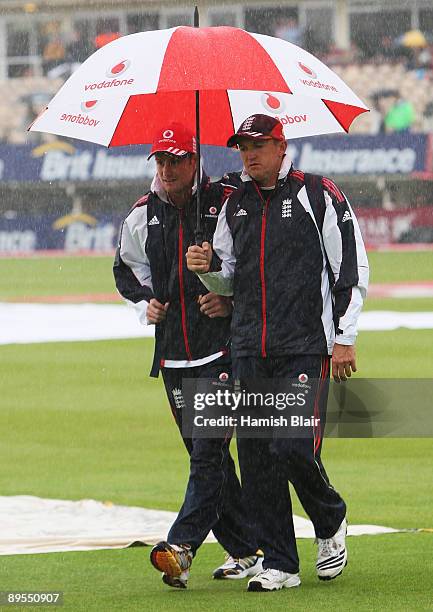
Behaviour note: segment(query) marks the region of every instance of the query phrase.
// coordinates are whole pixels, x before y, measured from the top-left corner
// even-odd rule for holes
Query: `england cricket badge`
[[[281,214],[282,218],[291,218],[292,214],[292,199],[286,199],[282,201]]]

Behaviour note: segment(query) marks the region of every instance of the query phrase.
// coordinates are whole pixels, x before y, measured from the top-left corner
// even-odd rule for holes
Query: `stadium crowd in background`
[[[345,81],[373,108],[373,114],[358,119],[353,128],[352,133],[372,134],[402,132],[430,132],[432,123],[433,87],[433,31],[402,31],[397,35],[375,33],[379,44],[365,44],[362,30],[355,29],[348,48],[339,48],[332,36],[326,37],[313,25],[300,23],[296,8],[263,7],[245,11],[245,27],[251,31],[277,36],[311,51],[340,74]],[[12,124],[5,119],[0,108],[0,142],[23,143],[23,135],[29,121],[39,110],[39,104],[28,104],[29,94],[36,94],[39,98],[57,89],[60,80],[64,80],[95,50],[122,35],[159,27],[157,14],[131,15],[126,17],[126,31],[121,31],[121,23],[118,17],[100,17],[92,21],[84,17],[74,23],[60,16],[37,24],[37,46],[43,77],[35,69],[37,62],[22,63],[26,51],[19,46],[23,44],[18,34],[8,33],[12,38],[7,42],[8,54],[22,57],[19,64],[10,64],[11,76],[20,77],[14,80],[23,82],[7,90],[4,106],[14,106],[16,116]]]

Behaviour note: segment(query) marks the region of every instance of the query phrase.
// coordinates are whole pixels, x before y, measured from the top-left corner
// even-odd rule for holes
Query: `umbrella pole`
[[[199,108],[200,98],[199,91],[195,91],[196,103],[196,155],[197,165],[196,172],[197,180],[196,203],[196,221],[195,240],[197,245],[201,246],[203,239],[203,235],[201,219],[201,188],[200,190],[201,182],[201,161],[200,138],[200,119]]]
[[[195,92],[195,105],[196,127],[196,157],[197,161],[196,176],[197,187],[196,198],[196,218],[195,241],[197,245],[201,246],[203,239],[203,234],[201,218],[201,161],[200,136],[200,93],[197,89]],[[194,13],[194,27],[199,27],[199,15],[198,8],[196,5]]]

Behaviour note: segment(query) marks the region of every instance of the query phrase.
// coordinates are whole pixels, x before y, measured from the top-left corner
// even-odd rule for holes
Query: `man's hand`
[[[164,305],[154,298],[152,298],[149,303],[146,313],[146,316],[150,324],[157,324],[164,320],[166,316],[166,312],[168,308],[169,304],[168,302]]]
[[[356,364],[356,356],[355,347],[352,345],[343,345],[335,343],[332,355],[332,374],[335,382],[339,383],[342,381],[346,381],[348,377],[351,377],[351,373],[357,371]]]
[[[232,303],[230,298],[223,296],[221,296],[211,292],[205,295],[199,296],[198,301],[200,305],[200,311],[211,318],[220,317],[226,317],[230,315],[232,311]]]
[[[202,273],[206,273],[209,271],[212,258],[212,249],[211,245],[207,242],[203,242],[201,247],[196,245],[189,247],[186,256],[187,266],[190,271],[195,272]]]

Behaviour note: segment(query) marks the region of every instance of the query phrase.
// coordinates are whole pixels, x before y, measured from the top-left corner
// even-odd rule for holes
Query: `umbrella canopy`
[[[401,39],[401,45],[412,48],[422,48],[427,46],[427,42],[426,38],[423,33],[419,30],[410,30],[403,35]]]
[[[138,33],[115,40],[91,55],[66,82],[30,129],[76,138],[109,146],[150,143],[157,129],[169,121],[179,121],[194,129],[195,123],[195,92],[200,91],[200,139],[203,144],[225,145],[227,139],[249,114],[260,112],[277,116],[283,124],[287,138],[343,131],[347,131],[353,120],[368,109],[347,85],[331,70],[311,54],[287,41],[230,27],[196,28],[182,26],[171,29]]]
[[[95,45],[96,49],[98,49],[121,37],[121,34],[118,32],[103,32],[105,33],[98,34],[95,39]]]

